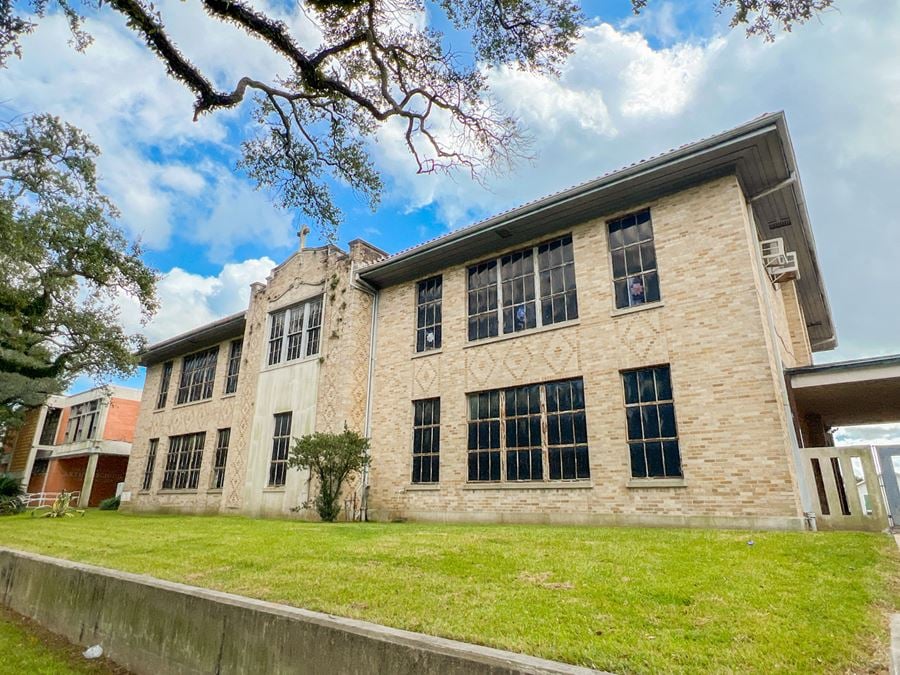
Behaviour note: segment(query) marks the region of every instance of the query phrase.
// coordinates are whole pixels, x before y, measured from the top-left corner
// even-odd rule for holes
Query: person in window
[[[645,302],[644,286],[640,277],[633,277],[629,282],[630,303],[632,306],[642,304]]]
[[[515,313],[515,330],[523,330],[526,326],[526,309],[524,305],[521,305],[516,308]]]

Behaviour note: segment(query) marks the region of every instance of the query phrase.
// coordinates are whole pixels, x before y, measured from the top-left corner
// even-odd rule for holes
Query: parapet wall
[[[40,623],[48,629],[82,645],[101,644],[107,657],[137,674],[200,673],[289,673],[306,674],[351,673],[511,675],[517,673],[576,675],[596,671],[363,622],[73,562],[0,548],[0,601],[5,606]]]

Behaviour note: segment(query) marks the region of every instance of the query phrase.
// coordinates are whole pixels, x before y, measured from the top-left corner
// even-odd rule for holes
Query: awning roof
[[[900,354],[789,369],[786,373],[789,379],[796,408],[799,415],[819,414],[826,425],[831,427],[900,422]]]
[[[796,251],[800,268],[799,295],[814,352],[831,349],[836,345],[835,329],[821,275],[805,202],[784,114],[779,112],[765,115],[728,131],[676,149],[461,229],[397,254],[360,270],[360,277],[376,287],[384,287],[415,279],[447,266],[474,260],[498,248],[525,242],[548,233],[664,195],[721,175],[736,174],[749,198],[793,178],[793,183],[753,201],[760,239],[783,237],[787,250]]]

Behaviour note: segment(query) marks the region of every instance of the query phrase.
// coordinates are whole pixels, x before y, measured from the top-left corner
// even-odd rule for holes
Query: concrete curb
[[[82,645],[101,643],[111,659],[139,674],[188,673],[381,673],[404,674],[434,673],[502,675],[584,675],[600,671],[384,626],[149,577],[0,547],[0,601],[7,607]]]

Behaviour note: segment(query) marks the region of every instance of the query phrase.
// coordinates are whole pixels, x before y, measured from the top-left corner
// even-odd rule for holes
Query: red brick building
[[[64,491],[79,492],[79,506],[96,506],[104,499],[115,495],[118,483],[124,481],[140,404],[141,391],[118,386],[104,386],[70,396],[53,396],[42,406],[28,412],[24,425],[5,443],[0,462],[0,470],[20,477],[30,495],[52,494]]]

